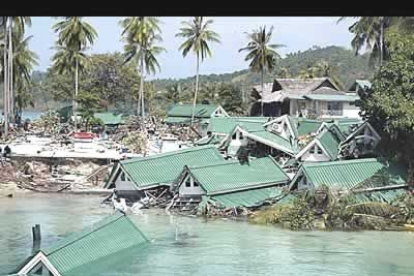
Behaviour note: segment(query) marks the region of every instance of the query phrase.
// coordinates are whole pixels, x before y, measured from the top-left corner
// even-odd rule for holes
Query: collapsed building
[[[207,145],[209,146],[196,147],[154,155],[142,158],[135,158],[118,162],[114,165],[109,178],[104,187],[105,188],[116,188],[120,196],[124,197],[131,200],[137,200],[147,196],[155,199],[168,193],[170,187],[181,172],[184,166],[189,165],[205,165],[224,160],[218,151],[215,146]]]
[[[10,274],[15,275],[41,275],[64,276],[93,275],[103,272],[112,268],[119,263],[123,262],[135,254],[145,246],[150,241],[127,216],[121,213],[117,213],[103,219],[79,232],[74,233],[48,247],[36,251],[33,255],[29,257]]]
[[[265,200],[281,194],[281,187],[288,185],[289,178],[277,162],[271,156],[267,157],[244,161],[222,161],[211,165],[195,166],[185,166],[172,189],[175,195],[176,195],[171,206],[185,211],[197,209],[199,204],[203,201],[203,206],[209,204],[226,208],[239,207],[253,207],[258,205]]]

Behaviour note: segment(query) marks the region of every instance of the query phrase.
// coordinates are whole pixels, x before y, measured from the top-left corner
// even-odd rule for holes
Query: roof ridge
[[[119,163],[123,164],[127,164],[135,162],[137,162],[145,160],[151,160],[159,158],[168,156],[181,154],[189,152],[202,150],[212,148],[217,148],[213,145],[206,145],[204,146],[197,146],[189,148],[173,151],[168,152],[164,153],[156,154],[145,157],[141,157],[133,158],[128,160],[124,160]]]
[[[211,164],[203,166],[199,166],[195,167],[187,166],[190,170],[195,169],[195,170],[203,168],[207,168],[219,166],[225,166],[229,165],[238,164],[242,165],[239,160],[235,160],[227,161],[225,160],[220,163]],[[270,159],[274,161],[277,164],[275,160],[269,156],[265,156],[265,157],[258,158],[250,160],[248,161],[250,162],[254,162],[258,160],[266,159]]]
[[[115,213],[115,214],[108,218],[108,222],[103,224],[96,228],[90,231],[84,233],[72,241],[65,243],[61,245],[49,252],[48,253],[47,255],[50,255],[58,251],[67,246],[76,242],[80,240],[86,236],[99,230],[108,225],[113,223],[118,220],[124,217],[126,217],[126,215],[122,213]],[[92,228],[100,223],[102,223],[102,219],[101,221],[96,222],[93,224],[87,227]],[[71,237],[71,235],[75,235],[80,233],[75,232],[60,241],[61,242],[62,242],[66,239]],[[42,252],[45,250],[41,250]]]
[[[305,167],[309,167],[328,166],[345,164],[360,163],[377,162],[382,163],[376,158],[361,158],[359,159],[353,159],[343,160],[333,161],[313,162],[304,162],[303,165]]]

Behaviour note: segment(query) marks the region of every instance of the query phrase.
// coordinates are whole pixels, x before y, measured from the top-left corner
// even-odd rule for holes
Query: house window
[[[193,185],[193,187],[199,187],[199,184],[196,182],[194,182]]]
[[[243,133],[241,131],[239,134],[239,139],[242,140],[243,140]]]
[[[342,115],[343,113],[343,107],[342,102],[328,102],[328,111],[330,115]]]
[[[237,135],[236,134],[235,132],[232,137],[232,140],[236,140]]]
[[[121,181],[125,181],[125,174],[123,171],[121,174]]]
[[[185,187],[191,187],[191,182],[190,178],[187,178],[187,179],[185,183]]]
[[[316,147],[317,153],[318,154],[320,155],[324,153],[323,152],[321,148],[320,147]]]
[[[315,152],[315,150],[316,146],[312,147],[310,150],[310,154],[314,154]]]

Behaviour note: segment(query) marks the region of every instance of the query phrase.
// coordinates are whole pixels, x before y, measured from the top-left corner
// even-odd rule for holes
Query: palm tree
[[[145,112],[144,95],[144,69],[147,74],[155,74],[157,70],[160,70],[160,66],[156,57],[158,55],[166,49],[154,44],[162,41],[162,37],[157,33],[160,32],[159,21],[156,17],[132,17],[122,20],[121,24],[124,28],[122,34],[126,43],[124,46],[124,64],[135,59],[139,65],[140,77],[140,86],[139,90],[137,114],[138,115],[141,108],[142,119],[143,121]]]
[[[31,74],[33,70],[34,65],[37,65],[38,56],[34,52],[29,49],[29,43],[32,37],[33,36],[24,37],[23,33],[16,33],[13,40],[14,47],[13,56],[13,81],[16,85],[16,91],[17,93],[15,99],[16,103],[19,113],[21,113],[23,108],[25,108],[29,103],[33,104],[32,100],[31,102],[32,97],[30,93],[31,81]]]
[[[387,44],[385,40],[385,34],[390,27],[398,25],[402,23],[401,18],[395,17],[355,17],[359,19],[353,24],[349,27],[349,31],[355,35],[351,42],[353,49],[354,49],[356,56],[365,44],[367,50],[371,51],[370,58],[370,64],[373,65],[374,61],[378,60],[381,66],[383,62],[388,57],[388,53]],[[343,21],[347,17],[341,17],[337,22]]]
[[[209,29],[210,26],[213,22],[213,20],[209,20],[203,21],[204,17],[194,17],[193,21],[187,22],[182,22],[183,27],[180,28],[180,32],[176,34],[176,37],[182,37],[186,39],[179,48],[182,52],[183,57],[186,57],[188,53],[192,50],[196,55],[196,79],[194,96],[192,113],[191,124],[192,125],[194,121],[195,109],[197,100],[197,96],[199,87],[199,63],[201,58],[202,63],[207,56],[212,56],[212,53],[209,47],[208,42],[215,42],[220,43],[220,36],[215,32]]]
[[[79,67],[80,60],[84,55],[83,51],[89,46],[93,44],[98,35],[94,28],[89,23],[84,21],[82,17],[66,17],[61,21],[57,22],[53,27],[55,33],[58,33],[58,39],[57,41],[58,47],[62,47],[61,50],[65,49],[66,54],[61,53],[54,57],[54,61],[62,60],[69,61],[61,64],[66,64],[66,66],[73,66],[75,75],[75,95],[73,99],[73,112],[75,120],[75,130],[77,127],[77,117],[76,113],[77,107],[77,103],[76,99],[78,95]],[[63,56],[67,56],[64,59]]]
[[[264,75],[266,70],[271,71],[275,69],[276,59],[280,59],[280,56],[275,50],[279,48],[285,46],[281,44],[269,44],[272,37],[273,25],[267,33],[266,30],[266,26],[260,28],[259,29],[247,34],[250,41],[248,43],[246,47],[239,49],[239,52],[244,51],[249,51],[245,58],[245,62],[251,60],[249,66],[252,71],[261,73],[261,98],[262,96],[261,105],[261,115],[264,115],[263,105],[264,83]]]
[[[13,71],[13,38],[12,38],[14,34],[24,34],[26,25],[31,26],[31,21],[30,17],[16,17],[2,16],[0,19],[0,27],[2,31],[2,39],[0,39],[1,43],[3,46],[3,64],[4,90],[4,107],[5,129],[5,134],[7,137],[8,131],[8,127],[9,115],[14,113],[14,91],[13,78],[14,80]]]

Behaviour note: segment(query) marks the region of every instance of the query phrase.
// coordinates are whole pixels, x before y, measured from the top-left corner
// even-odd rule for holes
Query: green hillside
[[[355,79],[368,79],[372,78],[374,70],[368,66],[368,55],[357,56],[350,50],[336,46],[331,46],[323,48],[314,46],[314,47],[303,52],[298,52],[289,54],[278,62],[277,68],[274,72],[270,73],[265,76],[265,81],[268,82],[272,81],[274,77],[278,75],[280,68],[286,68],[292,77],[298,76],[300,70],[314,65],[322,60],[326,61],[330,65],[332,73],[348,88]],[[260,74],[251,72],[247,69],[230,73],[220,74],[200,75],[201,83],[220,82],[232,82],[247,88],[260,83]],[[189,86],[194,84],[195,77],[180,79],[158,79],[154,81],[157,90],[162,90],[177,82]]]

